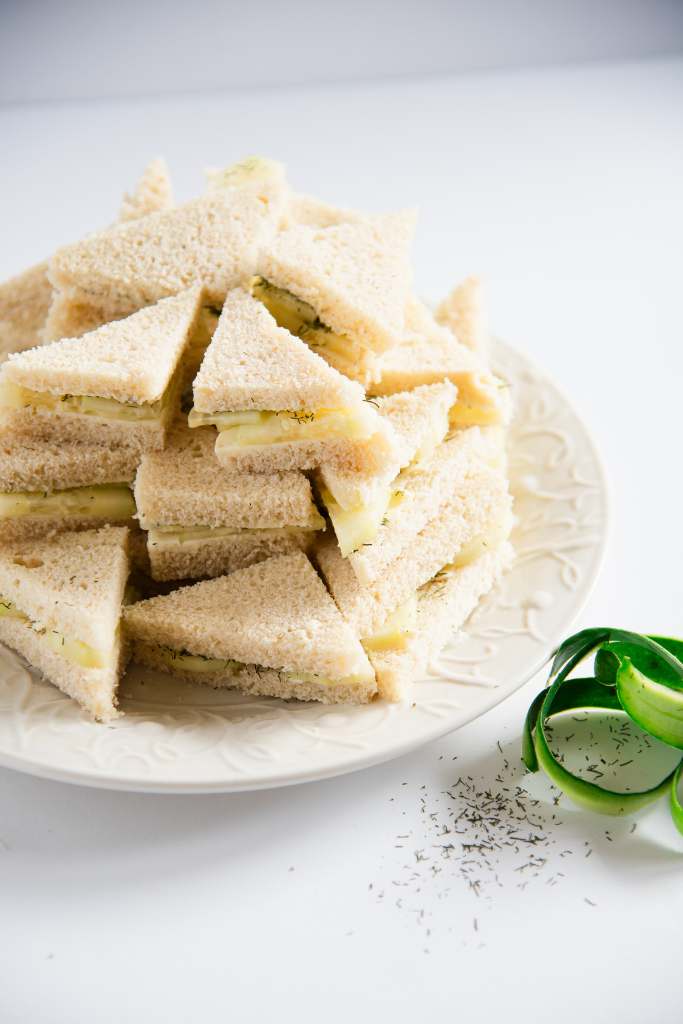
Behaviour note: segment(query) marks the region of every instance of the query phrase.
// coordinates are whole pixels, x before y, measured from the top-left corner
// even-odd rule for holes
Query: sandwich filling
[[[279,326],[284,328],[302,340],[314,351],[324,356],[335,368],[352,376],[351,372],[367,362],[371,355],[367,349],[346,335],[335,332],[321,320],[313,307],[286,289],[277,287],[262,277],[258,276],[251,280],[251,294],[265,305]]]
[[[241,672],[250,671],[258,673],[267,672],[276,672],[283,678],[292,683],[313,684],[324,686],[351,685],[360,685],[374,681],[374,673],[361,674],[333,679],[301,671],[287,671],[269,668],[255,664],[248,664],[230,659],[221,659],[203,655],[161,644],[137,643],[135,652],[144,660],[145,651],[154,659],[155,664],[161,662],[173,671],[201,676],[238,676]]]
[[[507,386],[496,378],[492,378],[479,374],[464,374],[457,379],[458,395],[456,403],[450,408],[449,421],[451,428],[463,428],[476,425],[483,426],[497,425],[505,422],[509,412],[509,402],[500,394]]]
[[[402,651],[407,649],[414,635],[416,628],[419,597],[442,590],[456,571],[475,562],[481,557],[501,544],[508,535],[507,523],[501,521],[490,525],[487,529],[462,547],[453,561],[447,564],[430,580],[421,586],[415,594],[388,617],[381,628],[371,636],[362,638],[361,642],[368,652]]]
[[[115,656],[113,652],[108,654],[89,645],[75,638],[69,637],[56,630],[49,629],[42,625],[33,621],[12,602],[0,596],[0,618],[16,620],[20,622],[40,636],[45,644],[57,654],[76,666],[89,669],[99,669],[108,667],[114,664]]]
[[[388,617],[381,629],[372,635],[361,640],[363,647],[369,652],[381,652],[389,650],[405,650],[415,632],[417,620],[417,593]]]
[[[372,501],[348,510],[341,508],[327,487],[320,487],[320,496],[329,514],[342,556],[345,557],[357,551],[363,546],[372,543],[375,539],[381,526],[390,523],[393,512],[403,501],[403,492],[397,484],[398,477],[394,484],[385,486]]]
[[[123,521],[131,518],[135,515],[136,505],[129,486],[123,482],[103,485],[77,487],[49,492],[10,492],[0,493],[0,520],[28,517],[51,518],[96,518],[111,521]]]
[[[421,587],[418,593],[425,594],[443,588],[456,571],[475,562],[481,557],[499,546],[509,536],[509,523],[505,521],[499,521],[490,525],[487,529],[462,546],[453,561],[443,566],[441,570]]]
[[[177,525],[159,526],[148,528],[148,543],[153,547],[165,546],[169,547],[194,542],[207,542],[233,538],[245,538],[250,537],[254,539],[262,538],[273,535],[279,537],[298,534],[303,531],[312,531],[324,529],[324,520],[318,516],[319,523],[303,526],[290,526],[271,528],[257,528],[209,527],[205,526],[187,527]]]
[[[191,428],[213,424],[220,431],[215,450],[233,448],[259,448],[286,443],[341,439],[350,440],[365,440],[377,433],[377,420],[366,406],[360,403],[357,407],[336,409],[259,411],[253,410],[207,413],[192,409],[188,417],[188,423]]]
[[[152,403],[138,403],[120,402],[113,399],[87,395],[57,394],[32,390],[23,386],[7,382],[0,385],[0,408],[13,409],[28,409],[52,412],[63,415],[99,420],[104,422],[129,423],[133,424],[144,422],[157,423],[163,421],[175,394],[175,382],[171,381],[160,399]]]
[[[391,521],[394,511],[402,502],[404,495],[401,485],[401,480],[433,452],[442,439],[442,433],[435,425],[424,439],[413,460],[392,482],[380,488],[372,500],[349,509],[342,508],[335,498],[330,487],[320,486],[320,497],[326,508],[335,531],[341,553],[343,557],[356,552],[363,546],[374,542],[381,526],[388,525]]]

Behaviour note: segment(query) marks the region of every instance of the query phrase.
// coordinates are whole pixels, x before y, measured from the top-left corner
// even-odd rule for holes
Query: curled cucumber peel
[[[625,713],[645,732],[673,748],[683,751],[683,640],[651,636],[605,627],[584,630],[568,638],[555,652],[547,687],[535,697],[526,716],[522,744],[522,758],[529,771],[543,770],[553,783],[578,805],[592,811],[610,815],[631,814],[668,793],[672,818],[678,830],[683,834],[683,807],[680,796],[683,773],[683,760],[655,786],[644,790],[623,792],[606,789],[571,772],[561,763],[550,748],[548,737],[549,724],[553,716],[572,711],[601,711]],[[593,676],[577,678],[569,675],[581,662],[594,652]]]

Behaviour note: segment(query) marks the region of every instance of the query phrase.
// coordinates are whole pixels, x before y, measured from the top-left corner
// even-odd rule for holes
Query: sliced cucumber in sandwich
[[[74,638],[69,637],[56,630],[46,629],[31,621],[30,617],[20,610],[15,604],[4,597],[0,597],[0,618],[11,619],[23,622],[27,628],[34,630],[54,652],[64,658],[71,663],[84,668],[106,668],[111,659],[107,658],[106,654]]]
[[[0,520],[25,517],[66,518],[91,517],[118,521],[132,518],[136,512],[135,502],[130,487],[126,484],[108,484],[85,487],[70,488],[51,492],[12,492],[0,493]]]

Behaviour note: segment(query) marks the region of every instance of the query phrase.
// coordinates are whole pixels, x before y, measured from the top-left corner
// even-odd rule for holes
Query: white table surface
[[[658,808],[629,833],[629,825],[561,809],[555,847],[572,848],[556,885],[547,872],[520,890],[517,856],[504,850],[493,899],[475,896],[447,861],[431,876],[415,851],[429,849],[428,811],[458,774],[492,786],[501,761],[495,741],[514,759],[525,707],[540,683],[536,681],[480,721],[408,758],[345,778],[286,790],[235,796],[158,797],[89,791],[0,771],[0,1020],[10,1022],[304,1021],[368,1020],[386,1008],[396,1022],[420,1020],[438,1012],[460,1020],[673,1022],[681,1020],[680,920],[683,909],[683,842]],[[680,402],[683,379],[681,296],[683,62],[664,61],[316,90],[0,109],[3,156],[0,171],[0,274],[6,276],[114,217],[120,195],[151,155],[166,155],[182,198],[199,189],[201,168],[260,151],[286,160],[294,183],[334,201],[376,209],[419,203],[422,212],[416,255],[418,287],[437,298],[460,276],[477,269],[487,278],[494,329],[529,353],[562,383],[593,430],[612,478],[615,517],[607,563],[580,625],[601,624],[683,633],[682,510]]]

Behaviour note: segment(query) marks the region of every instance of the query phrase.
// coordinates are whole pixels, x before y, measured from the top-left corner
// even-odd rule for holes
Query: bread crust
[[[17,436],[5,430],[0,435],[0,492],[40,492],[103,484],[133,482],[139,461],[139,456],[128,448],[111,448],[101,445],[76,444],[68,445]]]
[[[162,540],[156,541],[150,537],[147,544],[152,578],[158,581],[212,578],[228,574],[278,555],[289,554],[298,550],[309,552],[317,532],[308,530],[260,529],[254,532],[236,533],[229,537],[220,537],[166,544]]]
[[[200,683],[216,688],[235,689],[246,694],[279,698],[284,700],[315,701],[327,704],[363,704],[372,701],[377,696],[377,686],[374,679],[357,683],[317,684],[313,682],[295,682],[278,672],[256,666],[246,666],[238,673],[208,675],[185,672],[173,668],[149,645],[137,642],[134,646],[133,660],[137,663],[171,675],[180,680],[189,683]]]

